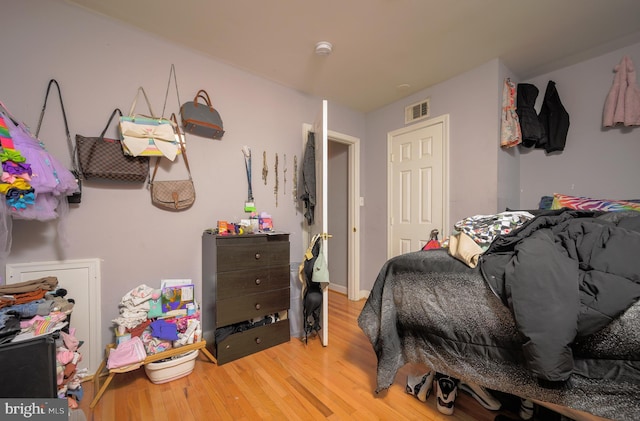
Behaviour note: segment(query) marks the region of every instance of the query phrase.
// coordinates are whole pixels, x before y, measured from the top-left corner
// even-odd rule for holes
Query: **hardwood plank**
[[[84,398],[80,404],[88,419],[98,421],[127,420],[181,421],[211,419],[220,420],[306,420],[315,419],[338,420],[410,420],[417,419],[431,421],[492,421],[500,412],[518,418],[514,413],[488,411],[468,395],[459,392],[454,414],[449,417],[438,412],[433,394],[424,403],[404,391],[407,374],[420,372],[424,367],[402,367],[391,388],[378,394],[374,393],[377,361],[371,344],[357,325],[357,319],[365,301],[349,302],[344,295],[329,291],[329,315],[330,333],[329,346],[323,347],[318,337],[309,338],[307,343],[298,338],[293,338],[288,342],[220,366],[210,362],[201,355],[196,359],[194,372],[187,376],[159,386],[150,382],[143,369],[117,375],[92,412],[88,408],[93,395],[92,382],[83,382]]]
[[[182,419],[182,415],[179,408],[174,394],[170,384],[168,383],[163,383],[165,384],[149,386],[147,386],[156,392],[152,396],[158,396],[159,402],[152,398],[152,402],[162,408],[164,416],[159,418],[160,419],[165,417],[169,419]]]
[[[196,362],[196,367],[191,375],[200,378],[202,390],[205,392],[209,400],[209,404],[206,408],[209,412],[209,417],[207,418],[223,421],[233,421],[234,419],[233,414],[227,411],[225,403],[225,398],[220,393],[219,387],[217,386],[216,382],[211,380],[207,370],[199,368],[198,362]]]
[[[255,412],[258,419],[265,419],[272,417],[275,419],[284,419],[284,415],[277,405],[274,404],[274,398],[277,398],[277,395],[270,393],[269,386],[261,378],[254,368],[250,366],[251,358],[247,358],[234,366],[235,368],[239,369],[236,374],[235,380],[245,395],[246,399],[251,403],[252,408]]]

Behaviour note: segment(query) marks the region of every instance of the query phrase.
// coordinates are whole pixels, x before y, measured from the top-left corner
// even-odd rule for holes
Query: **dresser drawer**
[[[289,264],[289,243],[281,241],[267,241],[263,238],[259,242],[251,238],[233,242],[221,240],[218,242],[217,253],[217,272],[233,271],[243,269],[251,269],[277,265]]]
[[[234,297],[222,300],[218,300],[216,311],[216,327],[220,327],[264,316],[269,314],[278,312],[289,308],[290,303],[289,288],[276,290],[263,293]]]
[[[289,320],[285,319],[272,324],[261,326],[231,335],[215,345],[214,352],[217,360],[217,364],[220,365],[288,341],[290,341]]]
[[[258,244],[239,242],[229,245],[220,246],[217,251],[218,273],[222,272],[239,270],[240,269],[248,269],[268,267],[269,263],[269,257],[268,259],[269,250],[266,243]]]
[[[229,298],[270,291],[270,290],[281,289],[288,287],[290,282],[289,277],[289,266],[274,267],[226,272],[219,273],[217,277],[217,300],[223,300]]]

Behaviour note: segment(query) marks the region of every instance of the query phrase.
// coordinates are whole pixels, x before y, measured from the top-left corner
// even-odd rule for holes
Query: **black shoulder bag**
[[[43,118],[45,113],[48,96],[52,85],[55,84],[59,97],[68,145],[71,158],[71,164],[72,168],[70,171],[75,177],[78,187],[78,191],[73,193],[72,195],[67,196],[68,203],[77,204],[81,202],[82,187],[77,164],[75,157],[75,149],[73,144],[71,138],[64,106],[62,99],[60,86],[55,79],[51,79],[48,85],[43,106],[41,112],[36,130],[35,137],[38,138]]]

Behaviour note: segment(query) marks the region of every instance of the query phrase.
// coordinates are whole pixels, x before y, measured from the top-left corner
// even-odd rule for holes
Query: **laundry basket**
[[[195,366],[195,360],[198,354],[198,350],[194,350],[184,354],[164,360],[145,364],[145,371],[150,380],[155,384],[162,384],[189,375],[193,370]]]

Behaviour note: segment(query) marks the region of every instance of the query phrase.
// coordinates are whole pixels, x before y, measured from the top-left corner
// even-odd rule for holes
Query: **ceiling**
[[[363,112],[368,112],[465,72],[497,57],[521,79],[527,79],[640,41],[640,1],[630,0],[274,0],[65,0],[71,3],[127,23],[177,44],[191,48],[228,64],[305,93],[327,99]],[[317,56],[314,51],[318,41],[327,41],[333,44],[333,52],[327,56]]]

